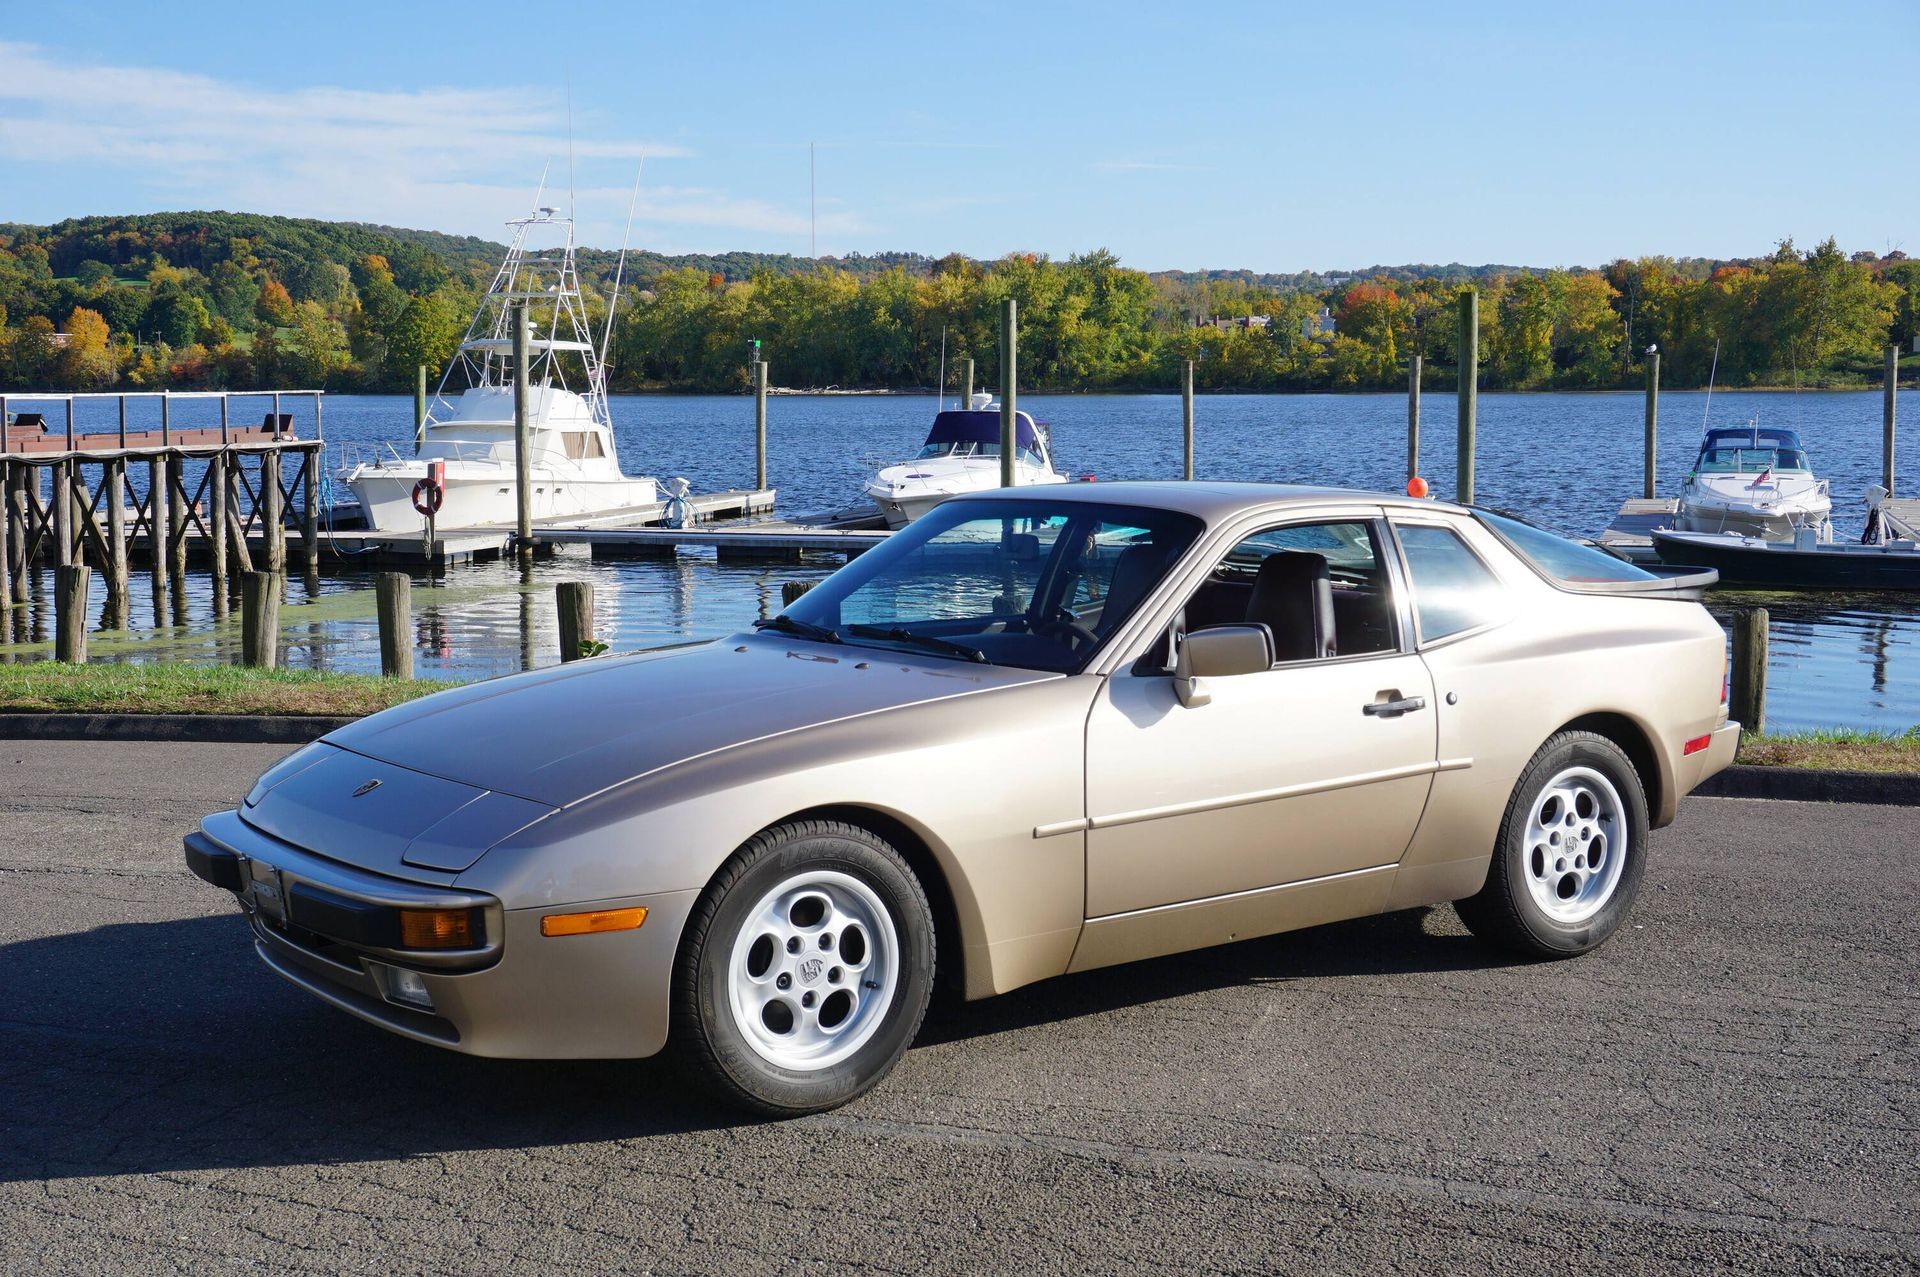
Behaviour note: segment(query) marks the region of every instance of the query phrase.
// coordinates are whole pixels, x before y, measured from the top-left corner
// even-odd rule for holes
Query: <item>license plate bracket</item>
[[[248,897],[256,911],[265,918],[280,926],[285,926],[287,921],[287,909],[284,883],[279,870],[275,867],[256,860],[250,860],[248,864],[249,878]]]

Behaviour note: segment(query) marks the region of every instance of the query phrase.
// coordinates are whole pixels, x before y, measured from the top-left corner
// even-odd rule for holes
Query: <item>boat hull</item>
[[[590,515],[659,503],[658,485],[650,478],[585,479],[572,476],[563,478],[535,474],[533,478],[532,517],[537,520]],[[483,473],[450,467],[445,477],[445,498],[436,518],[436,531],[488,525],[511,525],[517,521],[516,478],[512,469],[502,467]],[[418,532],[424,530],[425,518],[412,505],[413,486],[425,475],[424,467],[411,465],[398,467],[362,467],[344,479],[362,508],[367,528],[382,532]]]
[[[1789,545],[1728,536],[1679,535],[1658,531],[1651,534],[1654,548],[1663,564],[1717,569],[1721,585],[1779,589],[1920,591],[1920,548],[1893,546],[1826,545],[1800,550]]]

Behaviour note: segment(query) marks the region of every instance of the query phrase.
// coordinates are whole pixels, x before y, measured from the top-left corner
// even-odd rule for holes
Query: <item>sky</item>
[[[583,244],[618,248],[638,167],[633,245],[663,251],[1046,253],[1058,257],[1104,247],[1139,269],[1338,270],[1410,262],[1573,266],[1644,254],[1744,257],[1835,236],[1846,250],[1920,252],[1920,169],[1903,143],[1919,118],[1920,0],[1558,3],[1236,3],[967,3],[519,3],[137,4],[0,0],[0,221],[43,223],[89,214],[224,209],[419,227],[500,239],[502,222],[529,209],[544,167],[550,204],[572,198]]]

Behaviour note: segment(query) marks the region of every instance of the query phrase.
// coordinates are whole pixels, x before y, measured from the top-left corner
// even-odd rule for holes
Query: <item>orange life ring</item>
[[[412,491],[412,504],[419,513],[426,516],[433,516],[441,509],[444,499],[444,487],[424,478],[414,484]]]

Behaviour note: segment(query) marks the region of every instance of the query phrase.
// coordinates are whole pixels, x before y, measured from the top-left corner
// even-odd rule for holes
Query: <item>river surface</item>
[[[683,551],[676,562],[598,560],[570,553],[539,562],[529,583],[509,564],[460,566],[432,579],[417,575],[413,594],[419,675],[463,681],[557,661],[552,585],[571,578],[595,584],[600,634],[616,651],[725,634],[777,609],[781,582],[823,577],[838,561],[757,565],[720,564],[707,552]],[[1768,725],[1777,730],[1846,726],[1902,730],[1920,723],[1920,607],[1900,596],[1712,595],[1708,605],[1723,618],[1734,606],[1766,605],[1773,616]],[[1478,498],[1575,535],[1596,535],[1641,483],[1643,397],[1637,393],[1597,394],[1484,394],[1479,398]],[[1195,408],[1197,477],[1311,483],[1398,490],[1405,477],[1406,401],[1403,395],[1201,395]],[[916,453],[936,405],[926,396],[777,396],[769,401],[769,473],[785,517],[850,507],[874,467]],[[629,473],[687,477],[697,492],[752,485],[752,401],[745,396],[615,397],[612,407],[622,464]],[[1716,393],[1710,406],[1713,425],[1740,425],[1752,420],[1800,429],[1818,474],[1832,480],[1838,533],[1858,535],[1864,487],[1880,478],[1881,434],[1879,393]],[[1179,476],[1180,404],[1177,396],[1035,396],[1019,403],[1051,427],[1061,470],[1106,480]],[[316,583],[293,579],[282,616],[285,663],[297,667],[377,671],[379,650],[365,575],[331,572]],[[145,578],[135,577],[131,627],[93,637],[94,659],[233,659],[239,646],[236,622],[217,618],[204,572],[188,580],[183,604],[154,609]],[[410,439],[412,400],[399,396],[339,396],[324,401],[331,465],[346,448]],[[1659,492],[1672,496],[1693,457],[1708,404],[1702,392],[1673,392],[1660,398]],[[1442,497],[1454,492],[1455,400],[1430,390],[1424,404],[1421,470]],[[28,642],[0,643],[0,659],[36,659],[47,653],[51,619],[36,605],[25,619]],[[1920,482],[1920,444],[1909,427],[1896,466],[1904,493]],[[109,429],[109,402],[82,402],[77,429]],[[175,425],[192,425],[215,408],[183,401],[173,408]],[[309,399],[285,401],[303,436],[314,431]]]

